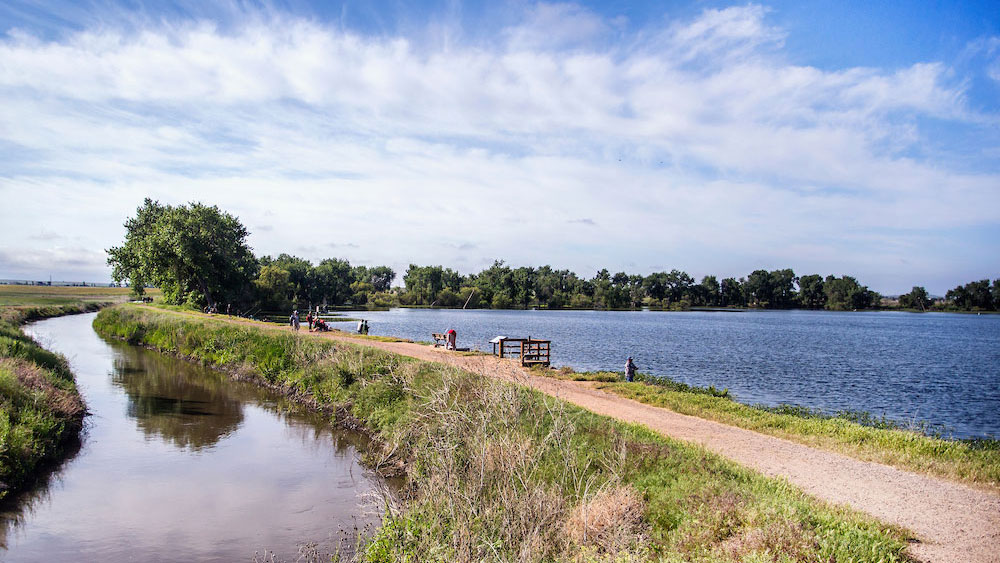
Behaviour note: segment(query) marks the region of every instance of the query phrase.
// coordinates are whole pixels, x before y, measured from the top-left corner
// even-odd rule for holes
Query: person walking
[[[300,322],[297,310],[294,310],[290,318],[290,323],[294,329],[294,330],[298,331],[300,326]]]
[[[307,314],[307,319],[308,329],[311,331],[313,327],[313,317],[311,308]]]
[[[637,368],[633,361],[633,357],[628,357],[625,366],[625,377],[627,382],[633,382],[636,372]]]

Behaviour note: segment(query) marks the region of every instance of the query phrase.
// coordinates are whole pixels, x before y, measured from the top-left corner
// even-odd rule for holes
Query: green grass
[[[45,463],[59,458],[67,441],[79,433],[85,409],[65,359],[42,348],[12,323],[0,321],[0,480],[3,484],[0,494],[0,499],[31,482]]]
[[[597,388],[648,404],[791,440],[811,446],[838,452],[863,460],[872,461],[972,484],[993,490],[1000,490],[1000,441],[991,439],[965,440],[949,440],[922,432],[923,426],[907,428],[882,417],[875,417],[863,412],[844,412],[828,414],[822,411],[789,405],[774,407],[741,404],[729,397],[728,390],[694,387],[667,379],[638,374],[634,383],[625,383],[620,372],[596,372],[580,373],[564,368],[560,370],[536,370],[537,374],[566,379],[596,382]]]
[[[0,285],[0,321],[5,321],[16,325],[34,320],[84,312],[92,312],[110,304],[123,302],[129,299],[130,292],[129,288],[44,286]],[[159,294],[158,290],[150,290],[150,294]]]
[[[695,446],[667,439],[641,427],[616,422],[523,387],[357,345],[176,312],[126,305],[103,310],[94,323],[98,332],[198,360],[236,374],[281,387],[302,399],[360,421],[374,438],[365,463],[384,473],[404,472],[408,482],[401,500],[389,503],[380,529],[362,548],[365,561],[694,561],[698,562],[815,561],[904,561],[905,534],[852,512],[812,500],[784,482],[763,477]]]

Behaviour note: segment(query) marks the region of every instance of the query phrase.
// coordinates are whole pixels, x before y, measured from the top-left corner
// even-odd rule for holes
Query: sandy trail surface
[[[372,347],[424,360],[451,365],[479,374],[523,384],[594,412],[627,422],[640,424],[672,438],[693,442],[734,461],[772,477],[783,478],[815,497],[836,504],[845,505],[868,514],[883,522],[907,528],[917,536],[908,550],[910,557],[929,563],[1000,563],[1000,496],[961,484],[852,458],[774,437],[644,404],[595,389],[587,383],[561,380],[534,375],[514,361],[490,356],[465,355],[421,344],[406,342],[385,342],[355,337],[343,332],[326,332],[323,337]]]

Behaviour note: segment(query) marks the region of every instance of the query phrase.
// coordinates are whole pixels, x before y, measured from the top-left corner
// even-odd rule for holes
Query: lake
[[[962,438],[1000,436],[1000,315],[971,315],[934,313],[790,311],[661,312],[645,311],[532,311],[416,309],[395,309],[387,311],[362,311],[346,313],[369,321],[370,333],[429,342],[432,333],[454,328],[458,334],[458,345],[490,352],[489,340],[499,335],[551,339],[554,365],[584,370],[622,370],[626,357],[631,355],[641,371],[695,385],[728,388],[741,403],[774,405],[786,403],[833,411],[844,409],[865,411],[907,424],[923,421],[945,428],[945,435]]]
[[[352,547],[357,530],[377,525],[380,514],[375,502],[380,481],[358,464],[358,451],[365,446],[363,436],[333,428],[323,416],[307,412],[283,399],[249,384],[234,382],[221,373],[140,348],[100,338],[91,327],[94,313],[46,320],[30,325],[26,330],[47,348],[67,356],[89,410],[82,447],[41,486],[6,505],[0,516],[0,561],[251,561],[256,551],[262,562],[268,552],[283,560],[296,560],[303,549],[334,553],[343,539]]]

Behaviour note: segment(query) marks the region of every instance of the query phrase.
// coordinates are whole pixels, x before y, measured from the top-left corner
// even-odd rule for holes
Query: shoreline
[[[468,481],[463,477],[451,485],[438,485],[428,488],[429,484],[446,475],[460,476],[467,469],[478,467],[478,462],[473,463],[471,467],[463,465],[457,466],[451,465],[459,461],[452,458],[450,452],[459,452],[468,451],[470,455],[480,455],[474,452],[485,452],[487,456],[492,456],[490,448],[480,451],[476,445],[479,440],[486,440],[483,444],[512,439],[511,446],[522,444],[514,449],[523,447],[548,449],[556,446],[559,442],[548,442],[543,435],[551,431],[544,429],[553,423],[560,425],[565,423],[557,421],[572,413],[569,418],[578,429],[588,428],[595,423],[602,428],[609,424],[615,429],[609,436],[606,430],[601,430],[596,434],[585,433],[574,440],[592,436],[580,443],[581,450],[571,456],[584,455],[588,457],[601,451],[609,445],[602,445],[596,450],[591,446],[583,445],[589,440],[598,439],[601,443],[620,432],[624,432],[627,440],[638,440],[643,443],[647,440],[653,440],[650,445],[641,447],[661,448],[652,444],[663,440],[670,444],[669,448],[685,459],[691,459],[683,463],[692,476],[702,475],[695,480],[719,478],[730,479],[724,475],[732,475],[731,470],[742,475],[744,470],[735,468],[722,470],[718,469],[702,474],[705,462],[711,466],[722,461],[706,461],[707,452],[697,453],[699,447],[680,443],[628,425],[623,425],[583,411],[576,411],[577,407],[558,407],[557,410],[570,409],[566,415],[555,415],[552,410],[555,406],[542,396],[523,387],[529,374],[517,375],[521,371],[517,368],[507,376],[496,378],[492,377],[472,376],[477,370],[468,371],[468,366],[474,367],[480,363],[493,366],[512,365],[505,362],[498,363],[491,357],[475,355],[446,354],[430,347],[419,344],[353,337],[343,333],[322,333],[306,334],[301,332],[297,334],[286,328],[269,324],[243,320],[230,320],[225,317],[213,319],[209,316],[196,313],[173,312],[146,306],[131,306],[123,308],[110,309],[100,314],[103,318],[94,324],[100,332],[135,342],[145,342],[157,348],[178,349],[182,354],[200,357],[202,362],[214,365],[221,363],[239,363],[250,360],[262,370],[262,375],[269,380],[292,382],[298,380],[297,386],[309,381],[307,389],[312,389],[313,394],[322,389],[317,396],[328,397],[322,400],[349,400],[352,412],[374,429],[382,446],[383,454],[372,460],[375,466],[393,464],[405,467],[410,481],[410,492],[406,506],[390,514],[384,522],[383,527],[368,546],[366,560],[375,561],[389,561],[399,559],[407,554],[418,553],[430,547],[424,541],[432,542],[430,545],[438,545],[437,541],[445,541],[458,531],[446,517],[450,510],[442,511],[440,503],[453,503],[469,494],[469,504],[462,504],[462,510],[477,513],[494,504],[477,495],[488,494],[492,490],[501,490],[508,486],[505,479],[521,470],[511,467],[501,471],[495,478],[486,478],[486,488],[477,493],[469,493],[466,488],[472,485],[472,474]],[[287,363],[276,356],[270,361],[259,355],[266,349],[270,349],[280,341],[282,345],[289,357],[326,357],[320,351],[331,345],[335,346],[340,360],[354,366],[347,373],[336,367],[326,368],[319,364],[314,368],[297,368],[295,362]],[[659,493],[654,493],[658,486],[648,490],[641,480],[629,485],[631,477],[624,482],[616,480],[624,478],[605,473],[596,466],[588,464],[579,468],[587,472],[598,471],[594,475],[600,479],[612,478],[621,485],[615,485],[611,488],[627,496],[633,494],[626,491],[638,487],[637,491],[643,491],[638,500],[643,503],[658,503]],[[850,549],[858,552],[851,556],[843,555],[838,557],[861,561],[884,559],[889,560],[901,560],[894,550],[902,548],[902,544],[888,552],[883,550],[891,544],[878,543],[886,547],[875,547],[871,545],[865,549],[865,554],[861,554],[861,545],[867,544],[868,540],[860,540],[861,537],[869,537],[870,532],[864,532]],[[559,457],[569,454],[569,450],[551,459],[547,456],[555,454],[555,449],[523,467],[531,469],[531,474],[537,477],[523,476],[530,481],[548,475],[559,480],[572,474],[561,469],[552,474],[542,469],[554,460],[563,459],[557,463],[557,467],[563,467],[562,463],[570,463],[569,458]],[[492,423],[485,428],[479,427],[474,421],[488,413],[490,417],[497,416],[507,417],[498,410],[505,405],[520,405],[511,415],[522,409],[534,410],[541,409],[539,413],[524,419],[519,415],[507,422],[500,422],[503,418],[496,420],[501,425],[494,427]],[[572,494],[561,502],[553,498],[547,505],[554,507],[559,507],[557,521],[567,517],[572,517],[572,507],[581,502],[597,502],[590,495],[606,489],[599,487],[580,498]],[[571,552],[580,553],[578,549],[591,549],[584,545],[571,543],[577,541],[563,536],[566,529],[562,523],[545,533],[556,533],[561,540],[544,542],[539,549],[567,549],[561,545],[572,546]],[[506,432],[514,431],[518,433],[532,429],[532,424],[522,430],[515,430],[522,427],[523,420],[548,420],[552,416],[556,416],[555,420],[545,423],[541,426],[534,425],[535,431],[543,431],[542,435],[537,438],[526,441],[522,438],[505,438]],[[404,532],[416,520],[424,523],[420,525],[422,530],[429,526],[444,526],[444,536],[433,538],[421,535],[422,539]],[[454,435],[450,430],[445,433],[458,441],[442,450],[435,442],[425,443],[421,436],[435,436],[446,428],[451,428],[456,425]],[[811,530],[816,523],[830,521],[852,522],[851,526],[869,526],[844,512],[841,516],[823,517],[806,526],[805,530]],[[656,456],[650,458],[641,456],[634,459],[638,462],[643,460],[639,466],[626,470],[629,475],[638,470],[647,471],[659,466],[660,462]],[[202,348],[200,342],[216,341],[222,337],[233,344],[222,350],[211,351],[207,348]],[[760,491],[767,490],[766,496],[790,494],[790,490],[778,488],[774,489],[761,480],[759,485],[752,485]],[[508,507],[496,516],[515,517],[519,513],[518,501],[511,500],[503,505]],[[683,549],[707,550],[721,549],[713,540],[703,545],[684,547]],[[416,428],[406,430],[412,423],[422,428],[425,424],[440,429],[426,435],[420,430],[413,434]],[[513,536],[505,536],[518,545],[530,538],[523,534],[517,534]],[[372,393],[385,398],[397,397],[386,403],[381,399],[373,403],[370,398],[365,397]],[[699,524],[695,524],[695,520],[690,520],[690,525],[701,526],[710,524],[716,516],[703,520],[698,516]],[[515,393],[506,399],[487,399],[495,393]],[[460,365],[454,364],[461,370],[453,370],[453,359],[471,363],[464,368]],[[810,513],[817,510],[827,510],[809,502],[811,507],[801,514]],[[400,392],[404,389],[412,389],[400,395],[390,390],[401,383]],[[750,479],[747,483],[757,483],[761,477],[752,477],[748,475],[737,480]],[[761,493],[750,493],[746,491],[739,496],[747,495],[747,502]],[[647,532],[659,537],[658,527],[654,526]],[[632,536],[629,545],[643,537],[643,532],[636,536]],[[724,489],[736,486],[736,481],[731,482],[727,480]],[[364,395],[351,399],[349,394],[359,392]],[[458,409],[463,412],[470,408],[468,414],[461,415],[452,409]],[[224,350],[241,351],[234,357]],[[246,340],[247,344],[236,347],[236,341]],[[491,458],[490,464],[507,462]],[[624,544],[617,547],[632,553]],[[695,495],[701,502],[705,502],[706,497]],[[184,333],[184,340],[178,340],[178,333]],[[416,414],[428,408],[432,409],[425,414]],[[654,463],[647,469],[641,469],[647,463]],[[379,554],[388,554],[384,557],[372,557]],[[544,378],[535,378],[552,382],[556,381]],[[454,486],[466,492],[450,489]],[[779,502],[791,502],[791,497]],[[502,529],[509,531],[507,526],[502,526],[498,531]],[[413,436],[400,442],[404,436]],[[510,498],[517,498],[523,491]],[[414,408],[418,411],[406,414]],[[466,423],[473,423],[471,427],[466,427]],[[453,392],[459,392],[459,396],[452,395]],[[640,527],[652,525],[647,522]],[[476,477],[475,482],[479,480],[477,469]],[[598,553],[583,550],[583,553]],[[446,401],[438,406],[438,401]],[[465,428],[459,432],[458,426]],[[778,490],[788,490],[779,494]],[[641,540],[643,545],[649,540]],[[394,402],[403,399],[404,403]],[[412,549],[421,550],[416,552],[410,551]],[[415,359],[407,355],[416,355]],[[635,531],[639,528],[627,528]],[[468,533],[477,533],[472,529]],[[449,393],[447,389],[456,390]],[[429,524],[436,521],[440,524]],[[488,428],[495,429],[484,432]],[[700,459],[700,463],[693,460]]]

